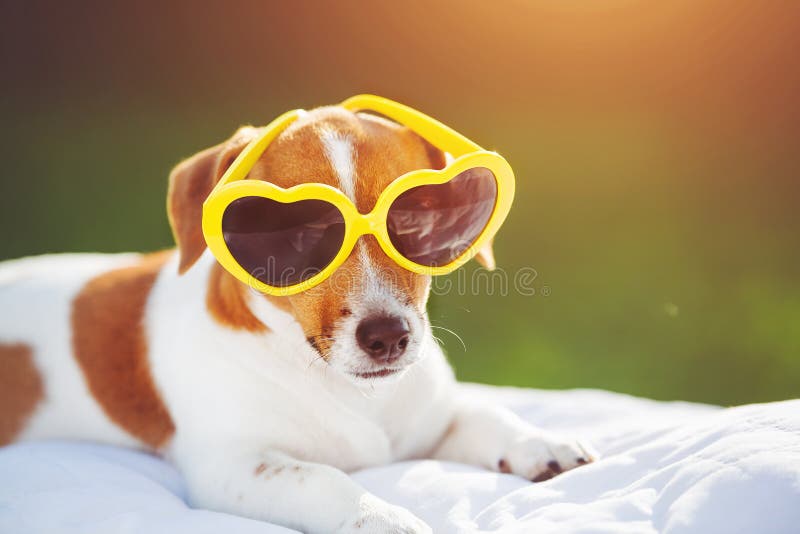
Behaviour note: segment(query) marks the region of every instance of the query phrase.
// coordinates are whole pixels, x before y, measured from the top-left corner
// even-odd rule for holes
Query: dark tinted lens
[[[343,242],[345,226],[342,214],[333,204],[319,200],[304,200],[291,203],[282,203],[262,197],[242,197],[227,205],[222,222],[224,239],[233,257],[251,275],[265,284],[276,287],[294,285],[314,276],[331,263],[339,251]]]
[[[487,224],[496,203],[497,189],[495,177],[489,169],[480,167],[467,170],[444,184],[419,186],[402,193],[390,207],[387,222],[388,233],[395,248],[408,259],[425,266],[439,266],[448,264],[461,255],[471,246]]]

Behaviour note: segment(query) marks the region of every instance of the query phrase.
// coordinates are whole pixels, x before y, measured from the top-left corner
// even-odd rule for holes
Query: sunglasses
[[[481,147],[438,121],[404,105],[373,95],[359,95],[340,104],[346,110],[374,112],[409,128],[438,148],[452,156],[453,160],[442,170],[424,169],[412,171],[396,178],[383,190],[370,213],[362,214],[342,191],[324,183],[305,183],[287,189],[259,180],[245,180],[247,175],[271,142],[301,114],[300,110],[286,112],[271,123],[240,153],[204,202],[202,226],[207,245],[220,264],[236,278],[265,293],[280,296],[295,294],[310,289],[328,278],[347,258],[360,237],[367,234],[373,235],[389,258],[407,270],[424,275],[442,275],[453,271],[471,259],[496,233],[510,210],[515,188],[513,171],[504,158]]]

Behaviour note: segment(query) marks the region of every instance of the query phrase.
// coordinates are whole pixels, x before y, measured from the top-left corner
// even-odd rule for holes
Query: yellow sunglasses
[[[363,215],[341,190],[322,183],[305,183],[286,189],[265,181],[244,179],[271,142],[303,112],[299,110],[287,112],[270,123],[234,160],[204,203],[202,226],[207,245],[220,264],[238,279],[265,293],[280,296],[295,294],[311,288],[328,278],[349,256],[359,237],[372,233],[388,257],[407,270],[424,275],[442,275],[453,271],[471,259],[498,231],[511,207],[515,186],[513,170],[503,157],[480,146],[434,119],[407,106],[374,95],[358,95],[339,104],[347,110],[376,112],[412,130],[454,159],[442,170],[424,169],[409,172],[393,180],[380,195],[372,211]]]

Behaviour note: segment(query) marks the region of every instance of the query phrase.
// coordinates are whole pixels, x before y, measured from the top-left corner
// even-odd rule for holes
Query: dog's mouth
[[[375,371],[366,372],[360,373],[350,373],[355,377],[366,380],[384,378],[395,374],[403,370],[402,369],[396,368],[385,368]]]

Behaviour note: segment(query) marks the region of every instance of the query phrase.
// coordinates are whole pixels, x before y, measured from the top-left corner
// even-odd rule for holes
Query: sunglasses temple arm
[[[253,139],[237,157],[228,168],[219,181],[212,192],[212,194],[225,185],[232,182],[244,179],[269,145],[282,131],[298,118],[301,110],[293,110],[281,115],[264,128],[260,135]]]
[[[483,150],[481,146],[435,119],[405,105],[374,95],[360,95],[349,98],[339,105],[351,111],[369,110],[377,112],[408,127],[442,150],[449,153],[455,158],[459,157],[465,154]]]

